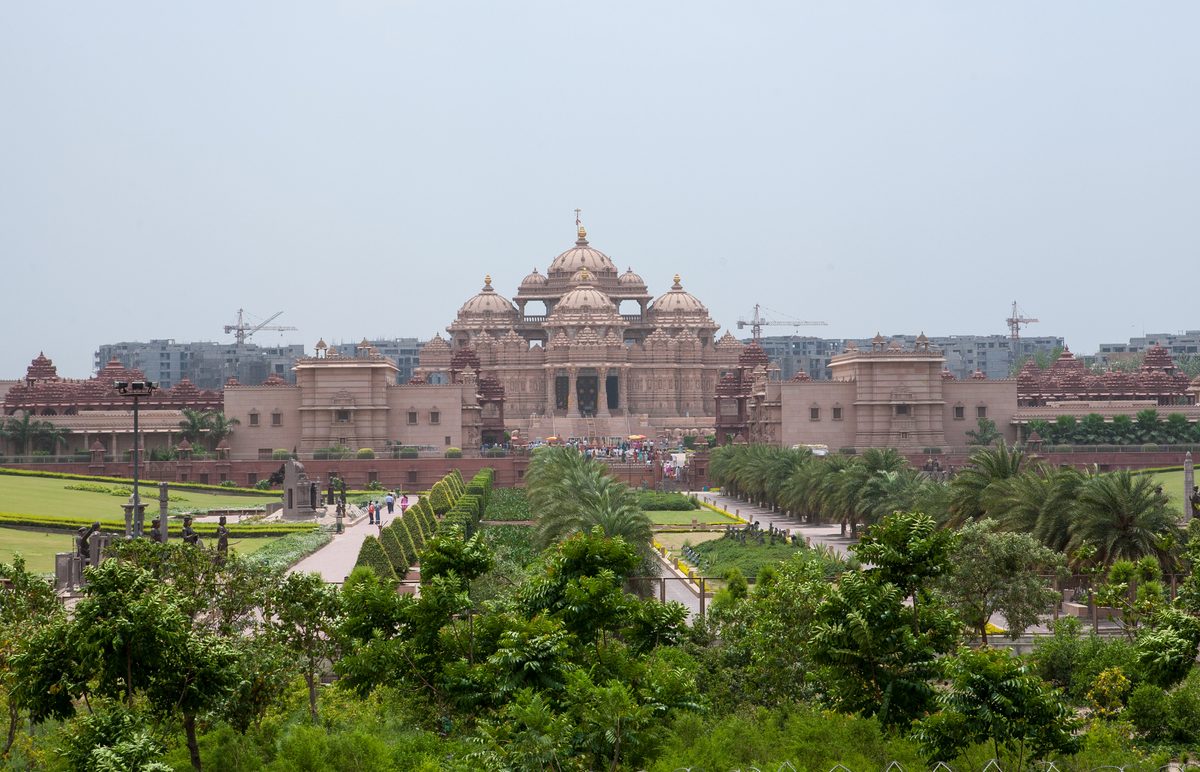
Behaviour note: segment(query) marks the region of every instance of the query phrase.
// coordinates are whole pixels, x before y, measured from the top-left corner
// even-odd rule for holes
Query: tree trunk
[[[6,758],[15,740],[15,735],[19,721],[19,711],[11,696],[8,698],[9,724],[5,746],[0,753],[0,758]]]
[[[318,723],[317,703],[316,682],[315,675],[310,671],[305,674],[309,695],[309,702],[311,722],[314,724]]]
[[[186,735],[190,759],[193,769],[200,772],[202,768],[200,754],[197,741],[195,722],[195,715],[189,712],[185,712],[183,718],[183,723]]]

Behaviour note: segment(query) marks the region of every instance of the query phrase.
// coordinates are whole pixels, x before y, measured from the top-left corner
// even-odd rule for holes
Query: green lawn
[[[9,562],[15,552],[20,552],[25,559],[28,569],[36,573],[51,574],[54,570],[54,555],[59,552],[68,552],[74,550],[74,535],[66,532],[36,531],[10,528],[0,528],[0,562]],[[230,539],[230,549],[244,555],[249,555],[281,537],[269,537],[250,539]]]
[[[1186,513],[1187,504],[1184,489],[1184,475],[1183,471],[1155,473],[1153,476],[1162,487],[1174,507],[1181,513]],[[1197,474],[1197,484],[1200,484],[1200,474]]]
[[[105,493],[67,490],[66,486],[79,484],[84,481],[0,475],[0,511],[23,514],[76,516],[103,521],[124,521],[122,506],[126,498]],[[249,508],[279,501],[279,494],[259,496],[211,494],[188,491],[172,491],[170,495],[183,498],[169,502],[171,509]],[[157,483],[152,482],[141,489],[143,500],[149,503],[146,514],[157,513]]]
[[[738,524],[741,522],[705,508],[695,510],[683,511],[668,510],[650,511],[646,512],[654,525],[690,525],[694,519],[701,524],[715,524],[719,525]]]

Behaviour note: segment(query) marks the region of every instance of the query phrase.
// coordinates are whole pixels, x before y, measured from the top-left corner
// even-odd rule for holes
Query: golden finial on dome
[[[581,239],[586,239],[587,233],[585,226],[580,225],[578,229],[578,237]]]
[[[590,274],[586,267],[582,267],[579,272],[579,275],[581,282],[586,282],[590,280]]]
[[[680,274],[676,273],[673,278],[674,278],[674,283],[672,289],[682,289],[681,283],[681,279]]]
[[[484,281],[485,287],[490,287],[492,282],[492,279],[489,273],[485,277]]]

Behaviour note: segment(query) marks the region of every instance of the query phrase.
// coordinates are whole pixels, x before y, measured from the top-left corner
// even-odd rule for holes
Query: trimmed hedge
[[[365,566],[370,568],[381,578],[392,581],[397,581],[397,576],[387,555],[379,540],[373,536],[367,536],[362,545],[354,567]]]
[[[70,473],[51,472],[38,470],[29,470],[0,467],[0,475],[31,477],[125,484],[132,485],[132,478],[86,475]],[[261,497],[263,492],[257,489],[187,482],[166,481],[170,488],[180,490],[191,490],[211,492],[252,495]],[[139,479],[140,484],[146,486],[157,486],[159,481],[147,479]]]
[[[90,526],[97,519],[88,517],[56,516],[45,516],[17,513],[0,513],[0,526],[23,527],[47,530],[75,530],[82,526]],[[295,533],[308,533],[317,527],[310,523],[279,523],[250,523],[242,525],[231,523],[227,525],[231,530],[231,535],[236,538],[247,538],[279,536]],[[215,535],[218,526],[217,522],[193,522],[193,528],[202,535]],[[102,526],[123,529],[123,520],[100,520]],[[180,523],[168,523],[169,533],[178,533],[182,527]],[[145,518],[147,526],[158,514],[147,511]]]
[[[489,498],[484,513],[484,519],[491,521],[523,521],[532,519],[528,501],[524,489],[520,488],[499,488],[493,490]]]
[[[402,576],[407,573],[408,568],[413,562],[397,535],[393,524],[381,529],[379,539],[397,576]]]
[[[418,535],[414,535],[408,523],[406,518],[398,518],[393,521],[392,526],[400,543],[409,553],[412,557],[411,562],[418,562],[420,553],[424,546],[424,541]]]
[[[449,511],[457,497],[451,485],[448,481],[449,476],[435,483],[430,492],[429,504],[435,515],[440,516],[444,515]]]
[[[405,513],[404,518],[398,518],[393,522],[399,524],[403,529],[413,548],[417,552],[424,549],[427,540],[426,536],[418,524],[416,515],[410,511]]]
[[[248,562],[268,570],[282,570],[290,567],[329,543],[333,536],[327,531],[319,529],[306,533],[293,533],[285,536],[255,552],[246,558]]]

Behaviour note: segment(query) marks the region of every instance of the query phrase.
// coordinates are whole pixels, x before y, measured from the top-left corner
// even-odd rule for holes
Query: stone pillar
[[[611,415],[608,407],[607,390],[607,382],[609,371],[607,368],[597,368],[597,378],[598,382],[597,389],[597,405],[596,412],[598,417],[608,418]]]
[[[1194,466],[1191,452],[1189,451],[1185,454],[1184,466],[1184,518],[1185,522],[1190,519],[1193,513],[1192,501],[1193,489],[1195,485],[1194,478]]]
[[[553,416],[557,410],[556,401],[556,393],[555,389],[556,379],[556,370],[552,367],[546,369],[546,397],[544,415],[549,416]]]
[[[567,408],[567,414],[569,417],[573,415],[573,411],[577,411],[578,401],[576,392],[577,384],[577,368],[571,366],[568,370],[569,385],[568,383]]]
[[[159,519],[160,523],[159,527],[160,543],[166,543],[168,539],[168,522],[169,496],[168,483],[161,481],[158,485]]]

